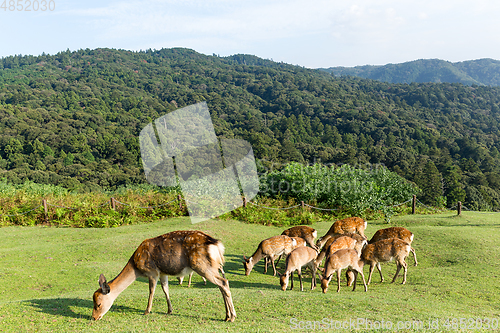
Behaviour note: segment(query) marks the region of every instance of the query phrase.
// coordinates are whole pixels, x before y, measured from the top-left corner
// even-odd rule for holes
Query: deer
[[[135,251],[121,272],[112,280],[108,282],[102,273],[99,278],[99,288],[93,293],[93,309],[92,316],[93,320],[99,320],[108,312],[116,298],[139,277],[147,277],[149,281],[149,297],[147,306],[144,315],[151,313],[154,294],[158,280],[160,280],[162,288],[165,294],[168,307],[168,315],[173,312],[168,289],[168,276],[187,276],[193,271],[205,278],[219,287],[225,304],[226,316],[224,320],[234,322],[236,314],[231,295],[228,280],[220,276],[218,270],[224,262],[224,244],[201,231],[187,230],[185,231],[175,231],[149,239],[144,240]]]
[[[293,273],[296,269],[299,277],[300,285],[300,291],[303,291],[303,286],[301,270],[303,266],[308,266],[312,270],[311,291],[316,287],[316,269],[315,260],[318,254],[317,250],[310,247],[302,246],[296,248],[291,252],[289,254],[286,259],[286,266],[285,273],[280,275],[280,283],[282,291],[286,291],[288,285],[290,274],[291,276],[291,285],[290,290],[294,289],[293,288]]]
[[[392,238],[398,238],[406,242],[411,245],[413,241],[414,237],[413,233],[407,229],[403,227],[388,227],[390,228],[381,229],[376,232],[372,237],[368,243],[371,244],[376,242],[380,240]],[[411,250],[414,260],[414,266],[417,266],[418,264],[415,251],[412,247]]]
[[[315,240],[317,236],[317,232],[314,228],[307,226],[295,226],[293,227],[283,231],[282,234],[291,237],[299,237],[303,239],[314,249],[318,249],[315,243]]]
[[[307,246],[306,242],[303,238],[299,237],[292,237],[294,236],[290,237],[296,241],[296,245],[292,248],[296,249],[295,248],[303,246]],[[280,255],[279,255],[275,265],[277,267],[283,255],[284,254]],[[267,266],[270,260],[269,257],[266,257],[265,260],[266,269],[267,271]]]
[[[340,235],[332,237],[327,241],[315,261],[316,267],[319,267],[324,258],[332,254],[341,249],[355,249],[359,256],[363,247],[366,245],[367,241],[359,235],[355,234],[349,234],[354,236],[355,238],[348,236],[344,236]]]
[[[364,264],[355,249],[341,249],[332,254],[328,256],[326,260],[324,273],[321,278],[321,285],[323,293],[327,292],[329,283],[332,277],[335,272],[337,273],[337,292],[341,291],[340,290],[340,282],[341,270],[347,268],[354,271],[354,285],[352,291],[355,291],[356,287],[357,274],[359,273],[362,276],[365,292],[367,292],[367,284],[363,272],[363,268]]]
[[[249,258],[243,256],[244,260],[245,275],[248,276],[252,270],[255,264],[262,258],[266,258],[265,270],[264,273],[267,274],[267,268],[268,258],[271,262],[273,267],[274,276],[276,276],[276,267],[274,261],[275,257],[284,254],[286,255],[292,251],[297,245],[297,241],[293,238],[283,235],[275,236],[266,239],[261,241],[253,255]]]
[[[364,238],[367,239],[364,233],[367,226],[367,222],[359,217],[349,217],[341,220],[335,221],[328,231],[323,237],[319,238],[316,244],[321,249],[330,237],[340,234],[351,233],[356,233],[360,235]]]
[[[383,239],[368,245],[363,249],[361,257],[364,264],[370,264],[370,271],[368,279],[368,284],[370,284],[373,271],[376,266],[380,274],[382,283],[384,280],[381,270],[380,263],[390,261],[394,259],[397,265],[397,271],[391,283],[394,283],[402,266],[404,270],[404,275],[402,284],[406,284],[407,272],[407,264],[404,260],[412,249],[410,244],[398,238],[390,238],[388,239]]]

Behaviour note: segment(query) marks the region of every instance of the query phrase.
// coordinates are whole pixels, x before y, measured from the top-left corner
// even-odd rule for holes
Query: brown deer
[[[373,236],[368,243],[372,244],[380,240],[392,238],[398,238],[406,242],[411,245],[413,241],[414,237],[413,233],[407,229],[403,227],[388,227],[390,228],[381,229],[376,232]],[[412,247],[410,252],[412,252],[415,264],[413,265],[417,266],[418,264],[415,251]]]
[[[303,291],[302,275],[301,272],[302,267],[307,265],[312,270],[311,291],[316,287],[316,269],[315,260],[318,254],[316,250],[312,248],[304,246],[302,246],[295,249],[287,256],[286,261],[286,268],[284,274],[280,275],[280,284],[283,291],[287,288],[290,275],[291,275],[291,286],[290,290],[294,289],[293,288],[293,273],[296,269],[299,277],[300,285],[300,290]]]
[[[353,292],[356,288],[356,284],[357,276],[358,272],[362,277],[365,290],[366,293],[367,289],[367,285],[364,277],[363,270],[364,263],[360,258],[357,252],[353,249],[341,249],[332,254],[328,256],[326,260],[324,273],[321,279],[321,285],[323,293],[327,293],[328,286],[334,273],[337,272],[337,292],[341,291],[340,290],[340,282],[341,270],[347,268],[355,272],[354,275],[354,281]]]
[[[273,267],[274,277],[276,274],[276,269],[274,261],[276,257],[282,254],[286,255],[292,251],[297,245],[297,241],[290,237],[283,235],[275,236],[266,239],[261,241],[253,255],[249,258],[243,257],[244,261],[245,275],[249,275],[253,268],[256,263],[262,258],[266,258],[265,270],[264,273],[267,274],[267,258],[271,261]]]
[[[355,249],[359,256],[361,253],[361,251],[366,244],[366,240],[359,235],[355,234],[350,234],[359,239],[357,241],[354,237],[340,235],[337,237],[331,237],[325,244],[315,261],[316,267],[320,266],[323,259],[341,249]]]
[[[224,247],[221,242],[202,232],[189,230],[187,231],[175,231],[153,238],[144,240],[136,250],[118,276],[108,283],[102,273],[99,278],[100,287],[93,295],[93,307],[92,318],[99,321],[111,307],[114,301],[118,296],[123,291],[139,277],[143,276],[149,278],[149,297],[145,315],[151,312],[153,299],[156,286],[159,279],[167,301],[169,315],[173,312],[168,289],[168,276],[185,276],[194,271],[219,287],[225,303],[226,315],[225,320],[233,322],[236,316],[228,281],[219,275],[218,270],[224,262]]]
[[[318,249],[315,243],[315,240],[317,236],[317,232],[314,228],[307,226],[295,226],[293,227],[283,231],[282,234],[291,237],[299,237],[303,239],[314,249]]]
[[[402,266],[404,270],[404,275],[402,284],[406,284],[407,270],[407,264],[404,260],[412,249],[410,244],[398,238],[391,238],[378,241],[368,245],[363,249],[361,257],[364,264],[370,264],[370,271],[368,279],[368,284],[370,284],[373,271],[376,266],[380,274],[381,282],[385,281],[382,275],[380,263],[390,261],[394,259],[397,265],[397,271],[391,283],[395,282]]]
[[[306,242],[303,238],[299,237],[290,237],[296,241],[296,245],[293,247],[294,249],[302,246],[307,246]],[[284,254],[283,254],[279,256],[275,264],[276,268],[277,267],[281,259]],[[270,260],[269,257],[266,257],[265,260],[266,269],[267,271],[267,266]]]
[[[364,238],[367,239],[364,233],[367,226],[367,222],[361,218],[357,217],[349,217],[338,221],[334,222],[328,231],[323,237],[319,238],[316,244],[321,249],[330,237],[340,234],[351,233],[356,233],[360,235]]]

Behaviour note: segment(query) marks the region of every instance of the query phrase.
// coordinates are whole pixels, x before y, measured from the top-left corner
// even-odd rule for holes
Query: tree
[[[422,191],[420,195],[420,200],[425,204],[435,206],[439,206],[443,204],[442,200],[443,192],[443,182],[441,173],[440,173],[432,160],[428,160],[422,169],[418,169],[416,173],[415,180],[416,183]]]

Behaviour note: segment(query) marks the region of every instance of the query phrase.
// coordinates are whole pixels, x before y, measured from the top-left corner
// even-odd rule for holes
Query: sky
[[[61,51],[103,47],[139,51],[139,50],[184,47],[204,54],[226,56],[237,54],[250,54],[262,58],[310,68],[323,68],[339,66],[380,65],[405,62],[420,59],[440,59],[454,62],[487,58],[500,60],[500,1],[496,0],[258,0],[113,0],[84,0],[0,0],[0,56],[54,54]]]

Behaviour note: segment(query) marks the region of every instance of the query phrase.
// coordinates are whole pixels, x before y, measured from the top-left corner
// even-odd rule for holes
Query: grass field
[[[192,225],[187,218],[176,218],[153,223],[106,229],[87,229],[44,227],[3,227],[0,234],[0,332],[153,332],[164,331],[209,332],[242,332],[334,331],[343,324],[342,331],[366,328],[366,321],[371,321],[374,328],[393,328],[384,331],[443,331],[461,329],[465,331],[492,330],[500,319],[500,248],[497,243],[500,233],[500,215],[465,212],[460,218],[452,214],[405,216],[392,219],[391,226],[405,226],[415,234],[414,246],[420,264],[415,268],[411,256],[406,260],[409,264],[407,285],[401,285],[402,277],[394,284],[389,283],[395,271],[395,263],[384,264],[382,268],[386,282],[381,283],[377,273],[365,294],[361,285],[354,293],[343,283],[339,294],[335,292],[335,277],[327,294],[322,294],[320,287],[310,292],[310,274],[306,279],[304,292],[299,292],[297,276],[294,291],[280,291],[278,278],[272,276],[272,269],[263,275],[263,259],[247,277],[243,274],[242,255],[250,256],[262,239],[282,233],[283,228],[246,224],[236,221],[210,221]],[[147,316],[142,315],[147,303],[148,285],[144,278],[136,281],[118,297],[110,311],[98,322],[91,321],[92,293],[98,288],[97,279],[101,272],[110,280],[118,274],[143,239],[179,229],[196,229],[204,231],[223,242],[226,248],[226,272],[238,317],[234,323],[224,323],[224,305],[219,289],[210,283],[205,286],[199,276],[195,275],[190,289],[185,282],[181,287],[175,278],[170,278],[170,291],[174,313],[166,316],[167,305],[161,288],[157,288],[152,313]],[[367,236],[371,236],[376,230],[390,226],[381,221],[368,221]],[[327,231],[332,222],[323,222],[313,225],[320,235]],[[278,266],[282,272],[284,264],[282,260]]]

